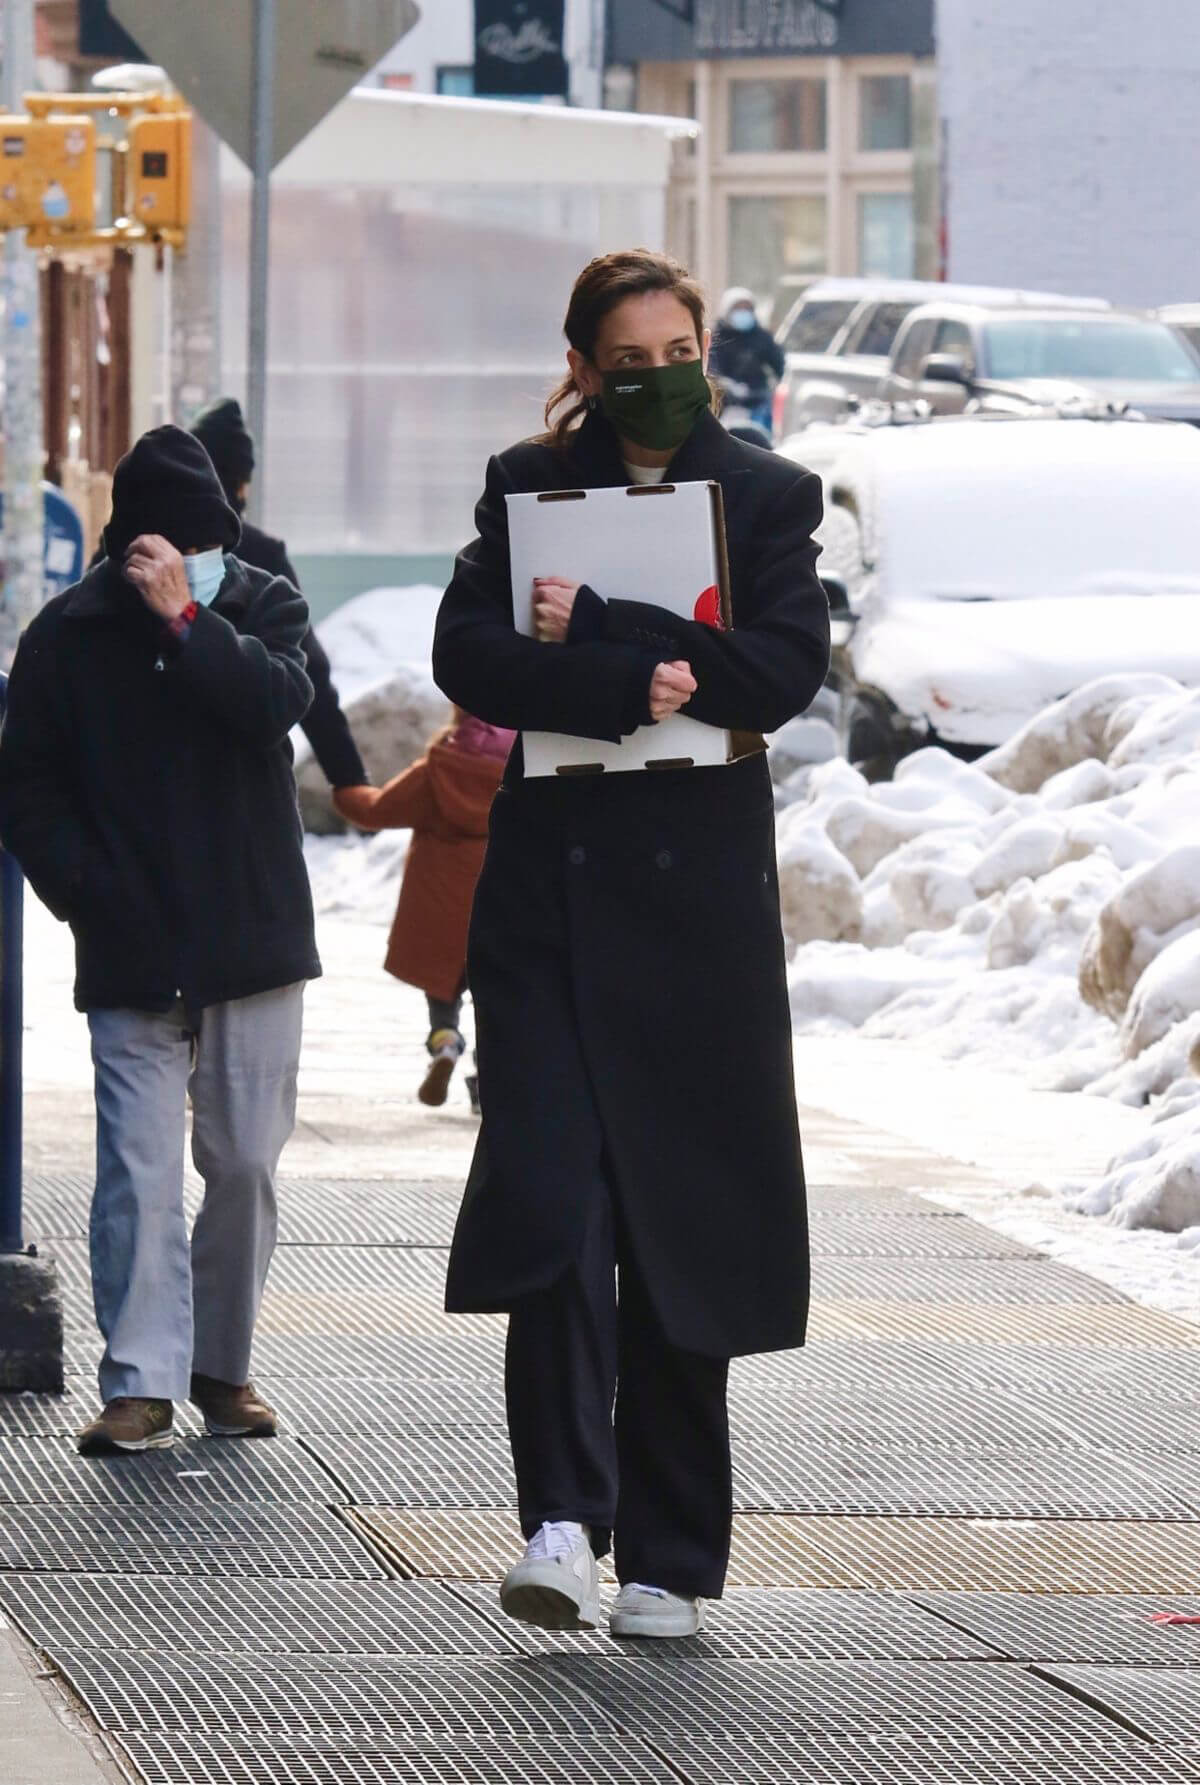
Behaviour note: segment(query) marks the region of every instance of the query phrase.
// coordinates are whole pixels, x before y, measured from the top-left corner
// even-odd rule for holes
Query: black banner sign
[[[107,0],[79,0],[79,54],[84,57],[120,57],[136,63],[145,63],[148,59],[136,42],[111,15]]]
[[[475,0],[475,92],[481,95],[513,97],[567,96],[567,66],[563,54],[564,0]]]

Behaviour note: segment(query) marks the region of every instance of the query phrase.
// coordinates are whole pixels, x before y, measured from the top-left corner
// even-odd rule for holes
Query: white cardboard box
[[[729,598],[720,485],[711,481],[507,495],[515,627],[533,637],[533,578],[554,577],[589,585],[600,597],[648,602],[690,619],[719,610],[729,624]],[[730,733],[677,713],[659,724],[643,726],[619,744],[552,733],[523,733],[525,771],[528,776],[724,764],[731,759]],[[545,649],[571,648],[547,643]]]

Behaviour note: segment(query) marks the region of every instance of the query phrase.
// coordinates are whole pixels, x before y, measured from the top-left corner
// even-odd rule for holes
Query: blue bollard
[[[23,1019],[22,974],[23,876],[17,861],[0,847],[0,1254],[23,1252],[22,1215],[22,1029]],[[0,673],[0,721],[4,712],[7,678]]]

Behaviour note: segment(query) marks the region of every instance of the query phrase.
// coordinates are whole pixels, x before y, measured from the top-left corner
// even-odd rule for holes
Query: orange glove
[[[340,788],[333,791],[332,802],[337,813],[350,822],[366,829],[373,828],[372,817],[380,796],[379,788],[364,784]]]

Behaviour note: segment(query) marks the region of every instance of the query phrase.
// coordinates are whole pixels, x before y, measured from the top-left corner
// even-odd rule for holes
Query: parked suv
[[[955,286],[931,282],[846,278],[811,282],[793,305],[775,335],[788,360],[785,375],[775,392],[775,431],[778,438],[836,410],[846,392],[864,399],[878,394],[899,328],[914,310],[935,301],[998,306],[1038,304],[1106,310],[1104,300],[1060,298],[1002,288]]]
[[[1077,400],[1128,404],[1150,417],[1200,423],[1200,355],[1174,330],[1156,317],[1132,312],[1085,313],[1060,307],[1007,309],[940,302],[912,311],[896,337],[891,363],[877,393],[887,402],[925,401],[939,414],[1016,410]]]

